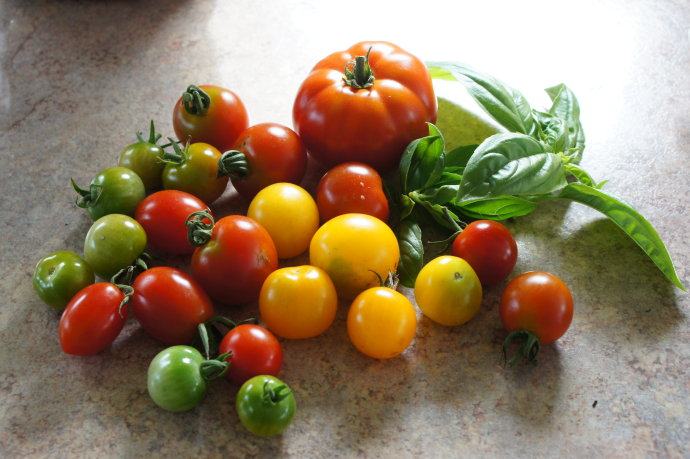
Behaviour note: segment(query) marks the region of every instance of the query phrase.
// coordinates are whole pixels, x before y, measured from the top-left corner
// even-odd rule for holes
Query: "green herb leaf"
[[[457,147],[454,149],[445,153],[445,165],[444,171],[453,173],[462,174],[470,158],[478,146],[479,145],[466,145]]]
[[[430,216],[440,225],[452,231],[455,231],[459,229],[458,223],[462,222],[458,216],[446,206],[429,201],[425,195],[417,191],[413,191],[408,196],[418,205],[425,209]]]
[[[399,282],[404,286],[410,288],[414,288],[415,281],[419,272],[423,266],[424,250],[421,230],[418,224],[410,219],[401,221],[398,231],[398,237],[400,252],[400,260],[397,271],[399,278]]]
[[[534,117],[537,122],[536,138],[542,142],[548,151],[557,152],[565,152],[570,148],[567,132],[567,127],[564,121],[560,118],[552,114],[533,110]]]
[[[567,163],[564,167],[567,175],[572,177],[582,184],[596,188],[600,188],[594,181],[590,175],[582,168],[578,165],[573,163]]]
[[[526,199],[515,196],[505,195],[502,196],[490,197],[455,203],[452,204],[458,211],[471,218],[476,219],[503,220],[526,215],[534,211],[537,207],[536,203]]]
[[[479,72],[460,64],[449,62],[430,62],[426,64],[433,78],[459,81],[464,83],[469,93],[489,115],[510,131],[530,134],[534,132],[535,126],[530,106],[525,97],[518,91],[508,87],[492,77]]]
[[[444,164],[444,140],[439,130],[433,124],[429,123],[429,136],[412,141],[405,150],[401,159],[400,168],[401,185],[403,193],[428,187],[434,184],[443,172]]]
[[[654,227],[640,214],[630,206],[603,192],[592,187],[578,183],[571,183],[560,192],[558,197],[575,201],[588,206],[601,212],[609,218],[637,243],[666,277],[669,281],[685,292],[685,288],[677,274],[667,249]]]
[[[571,159],[576,165],[580,163],[585,146],[585,141],[584,132],[580,120],[580,109],[578,101],[574,94],[566,85],[561,83],[561,84],[545,89],[552,101],[552,105],[548,112],[563,120],[567,129],[567,135],[568,139],[567,144],[570,151],[566,152]]]
[[[514,133],[503,133],[491,136],[478,147],[468,162],[463,174],[458,200],[463,201],[501,195],[530,195],[551,193],[564,187],[567,183],[561,158],[554,153],[544,151],[544,147],[530,136]]]

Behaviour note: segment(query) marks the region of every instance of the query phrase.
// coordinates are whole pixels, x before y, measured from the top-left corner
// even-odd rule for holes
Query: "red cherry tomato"
[[[518,250],[517,245],[509,230],[505,226],[498,222],[487,220],[479,220],[469,224],[455,239],[452,246],[452,254],[467,261],[474,270],[483,285],[487,286],[499,283],[505,279],[512,271],[516,263]]]
[[[242,102],[236,94],[228,89],[213,85],[190,85],[177,102],[173,111],[173,125],[177,138],[184,143],[191,137],[190,143],[196,143],[201,142],[210,144],[222,152],[231,149],[240,133],[248,127],[248,118],[246,110]]]
[[[374,216],[385,222],[389,216],[389,208],[387,199],[383,189],[381,177],[375,170],[366,164],[350,162],[338,165],[327,172],[320,180],[317,191],[317,204],[322,223],[340,215],[351,213],[359,213]]]
[[[271,375],[276,376],[279,372],[282,364],[283,356],[282,349],[276,337],[269,331],[263,327],[257,325],[243,324],[234,328],[227,333],[219,345],[219,353],[231,352],[229,371],[226,374],[228,379],[237,384],[241,384],[252,377],[260,375]]]
[[[227,216],[214,223],[208,213],[195,220],[211,220],[211,225],[202,223],[189,231],[199,231],[199,246],[193,254],[191,264],[192,274],[214,300],[227,304],[241,304],[257,300],[263,283],[267,276],[277,268],[278,260],[276,248],[268,232],[259,224],[248,217],[235,215]]]
[[[166,267],[155,267],[145,271],[138,276],[133,284],[134,291],[131,301],[131,305],[134,315],[148,334],[167,345],[186,344],[190,343],[196,335],[198,325],[210,319],[214,314],[214,309],[210,299],[198,283],[189,275],[177,269]]]
[[[189,242],[187,238],[187,230],[185,222],[189,214],[209,208],[204,202],[189,193],[175,190],[164,190],[152,194],[139,203],[135,213],[135,218],[145,230],[149,248],[156,252],[173,255],[182,255],[191,254],[195,248]]]
[[[233,150],[225,153],[219,164],[219,169],[221,174],[229,175],[236,190],[245,198],[251,199],[262,189],[274,183],[286,182],[299,184],[305,173],[307,161],[307,153],[299,137],[293,130],[276,123],[264,123],[250,127],[241,133],[234,146]]]
[[[59,337],[62,350],[68,354],[85,356],[99,353],[111,344],[120,333],[126,320],[127,312],[127,304],[121,305],[126,296],[117,286],[109,282],[102,282],[90,285],[79,291],[71,300],[66,307],[59,323]]]

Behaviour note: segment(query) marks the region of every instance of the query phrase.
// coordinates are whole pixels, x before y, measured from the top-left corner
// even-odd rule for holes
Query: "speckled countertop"
[[[289,124],[293,96],[310,66],[327,53],[363,39],[388,38],[427,60],[460,60],[499,77],[524,91],[531,100],[547,102],[540,89],[564,80],[579,96],[588,143],[583,164],[597,179],[608,178],[607,190],[631,203],[652,221],[667,243],[683,282],[690,285],[690,216],[688,211],[690,143],[690,6],[687,1],[618,0],[550,2],[371,2],[361,5],[338,2],[222,1],[0,2],[0,390],[0,456],[100,457],[105,456],[360,456],[383,457],[442,456],[690,456],[690,297],[671,286],[637,247],[612,224],[584,206],[555,203],[510,224],[521,248],[516,272],[539,268],[556,273],[571,286],[577,305],[572,328],[557,344],[543,349],[538,366],[505,370],[498,355],[503,334],[497,316],[498,288],[486,293],[481,314],[462,328],[443,328],[421,318],[415,344],[401,357],[384,363],[363,357],[349,344],[344,326],[345,304],[331,330],[316,340],[285,342],[284,378],[294,389],[300,406],[293,425],[281,438],[259,439],[242,430],[233,408],[235,389],[224,382],[213,385],[203,406],[183,415],[157,410],[146,394],[145,377],[148,362],[161,348],[131,321],[111,349],[96,357],[75,358],[60,353],[56,332],[58,317],[33,294],[30,281],[34,264],[42,255],[62,247],[80,251],[90,221],[74,204],[68,177],[84,183],[102,167],[113,164],[119,151],[153,117],[164,132],[171,133],[170,112],[174,100],[190,82],[214,82],[235,89],[247,104],[252,122],[275,121]],[[218,203],[223,210],[242,209],[244,204],[231,192]],[[253,308],[225,312],[241,318],[252,313]]]

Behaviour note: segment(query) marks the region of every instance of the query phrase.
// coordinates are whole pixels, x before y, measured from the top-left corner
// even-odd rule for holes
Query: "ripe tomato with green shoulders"
[[[221,156],[220,151],[212,145],[205,143],[194,143],[186,145],[182,148],[171,139],[173,151],[166,151],[163,157],[166,164],[162,174],[163,187],[168,190],[175,190],[182,191],[192,194],[206,203],[212,203],[222,195],[227,186],[228,178],[218,175],[218,162]]]

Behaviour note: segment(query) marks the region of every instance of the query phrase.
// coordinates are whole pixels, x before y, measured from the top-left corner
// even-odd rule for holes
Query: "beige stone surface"
[[[687,1],[628,1],[442,2],[220,1],[0,2],[0,389],[0,456],[106,457],[275,456],[315,457],[548,456],[688,457],[690,440],[690,299],[667,282],[642,252],[613,225],[586,207],[561,203],[545,205],[531,216],[509,223],[521,249],[516,272],[538,269],[554,272],[570,284],[577,304],[573,325],[562,340],[543,349],[538,366],[504,370],[499,354],[503,332],[496,312],[500,287],[487,292],[480,315],[462,328],[442,328],[421,317],[415,343],[399,358],[381,363],[358,354],[346,339],[344,304],[333,327],[320,339],[283,342],[286,357],[281,377],[293,387],[300,408],[292,426],[281,438],[256,439],[242,429],[232,406],[236,389],[224,382],[213,385],[203,405],[185,415],[162,412],[149,400],[145,384],[147,364],[161,348],[131,320],[112,348],[100,355],[82,359],[63,355],[57,341],[58,316],[38,301],[29,283],[35,262],[46,253],[64,248],[80,251],[90,221],[74,204],[68,178],[85,183],[99,170],[114,163],[120,149],[152,118],[169,135],[172,103],[189,82],[212,82],[233,88],[246,102],[252,122],[275,121],[290,125],[292,99],[300,82],[318,58],[363,39],[390,39],[427,60],[460,60],[493,74],[523,90],[532,101],[547,103],[541,89],[564,80],[579,96],[588,143],[583,164],[597,179],[609,179],[607,190],[634,205],[651,220],[667,243],[682,279],[690,285],[690,222],[688,213],[690,142],[690,6]],[[224,212],[242,210],[245,205],[231,190],[218,205]],[[240,318],[257,313],[253,306],[222,312]]]

